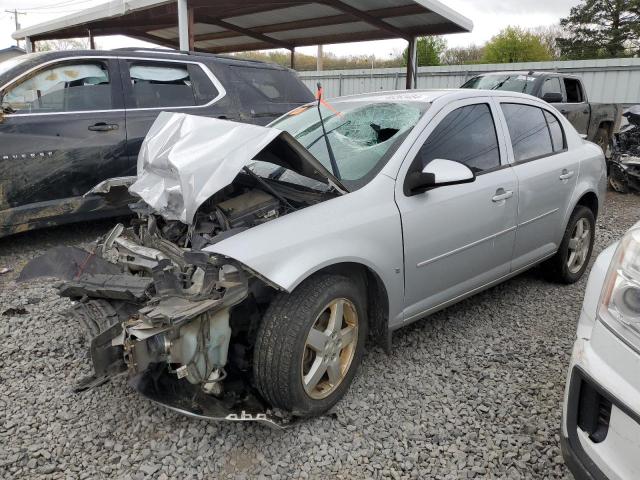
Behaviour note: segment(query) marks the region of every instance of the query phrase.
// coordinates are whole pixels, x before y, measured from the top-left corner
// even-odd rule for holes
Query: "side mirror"
[[[562,103],[563,99],[563,98],[561,93],[546,92],[541,99],[549,103]]]
[[[441,159],[434,159],[421,171],[412,172],[407,175],[404,186],[404,192],[406,196],[413,196],[423,193],[428,190],[439,187],[453,185],[468,183],[475,181],[475,173],[468,167],[461,163],[449,160]]]

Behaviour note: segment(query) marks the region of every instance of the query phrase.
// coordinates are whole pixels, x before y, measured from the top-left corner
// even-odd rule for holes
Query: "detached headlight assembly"
[[[599,318],[621,335],[635,345],[640,347],[640,228],[636,227],[628,232],[621,241],[615,253],[607,274],[600,299]]]

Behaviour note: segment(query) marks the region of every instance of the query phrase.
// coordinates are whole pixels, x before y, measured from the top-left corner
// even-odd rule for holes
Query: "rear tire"
[[[279,294],[268,307],[258,332],[254,354],[254,377],[258,390],[271,405],[288,411],[298,416],[308,417],[323,414],[339,401],[347,391],[355,375],[363,354],[367,327],[364,289],[346,277],[337,275],[317,275],[306,280],[290,294]]]
[[[555,256],[543,263],[542,265],[549,279],[560,283],[571,284],[576,282],[582,277],[588,266],[594,244],[595,232],[595,218],[593,212],[585,206],[578,205],[572,213],[559,248]]]

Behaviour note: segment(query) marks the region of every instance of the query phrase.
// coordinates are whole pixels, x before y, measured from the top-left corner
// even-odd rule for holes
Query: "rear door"
[[[557,105],[558,108],[580,134],[587,135],[590,117],[590,108],[585,94],[583,90],[581,82],[577,79],[573,78],[563,78],[562,80],[564,91],[564,103]]]
[[[122,94],[118,63],[115,59],[86,57],[51,62],[27,74],[4,89],[3,107],[16,112],[5,116],[0,126],[0,185],[3,192],[0,196],[0,210],[32,204],[70,203],[104,179],[121,175],[126,172],[126,159],[125,155],[126,133]],[[65,206],[60,206],[48,213],[59,215],[65,213]]]
[[[129,174],[136,174],[136,160],[142,143],[151,126],[161,111],[181,112],[197,115],[234,119],[228,109],[217,104],[226,94],[224,87],[206,66],[198,62],[133,58],[129,59],[120,58],[120,63],[125,99],[128,140],[126,150],[129,161]]]
[[[517,270],[553,253],[558,249],[563,233],[566,215],[579,173],[579,160],[568,152],[563,127],[555,113],[540,106],[528,104],[519,99],[501,101],[501,108],[510,138],[509,146],[513,164],[513,170],[518,179],[518,211],[516,236],[512,269]]]

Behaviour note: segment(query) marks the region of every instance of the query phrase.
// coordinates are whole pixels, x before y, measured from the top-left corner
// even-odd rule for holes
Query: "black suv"
[[[135,175],[137,155],[142,142],[160,111],[174,111],[264,125],[299,105],[312,101],[314,97],[292,70],[275,65],[207,54],[167,51],[126,49],[110,51],[47,52],[20,56],[0,64],[0,96],[2,107],[0,115],[0,236],[46,226],[118,215],[127,211],[109,206],[101,197],[84,194],[103,180],[114,177]]]

